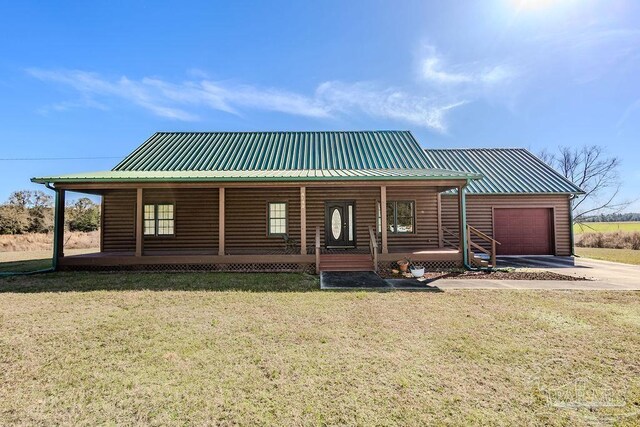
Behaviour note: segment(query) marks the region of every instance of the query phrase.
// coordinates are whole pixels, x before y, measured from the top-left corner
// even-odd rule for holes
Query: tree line
[[[590,216],[583,219],[583,222],[621,222],[636,221],[640,221],[640,213],[613,213],[611,214],[602,214]]]
[[[21,190],[12,193],[6,202],[0,205],[0,234],[48,233],[53,231],[54,214],[53,197],[41,191]],[[100,226],[100,206],[88,198],[84,197],[68,203],[65,207],[65,226],[68,230],[87,232],[97,230]]]

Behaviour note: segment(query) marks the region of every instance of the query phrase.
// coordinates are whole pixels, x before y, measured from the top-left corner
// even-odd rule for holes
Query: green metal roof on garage
[[[497,148],[495,149],[429,149],[425,150],[428,161],[430,167],[469,172],[474,172],[482,175],[483,179],[470,182],[467,188],[469,194],[583,194],[582,190],[563,176],[525,149],[511,148]]]

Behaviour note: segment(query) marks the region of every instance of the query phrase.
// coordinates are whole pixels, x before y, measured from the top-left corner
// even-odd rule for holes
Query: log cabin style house
[[[409,131],[334,131],[326,132],[159,132],[152,136],[110,171],[32,178],[56,191],[54,261],[57,269],[267,271],[373,270],[388,269],[404,257],[427,268],[479,268],[495,266],[495,255],[570,255],[572,251],[571,199],[583,191],[524,149],[423,149]],[[65,194],[70,191],[101,196],[101,245],[99,253],[70,256],[64,254],[64,216]]]

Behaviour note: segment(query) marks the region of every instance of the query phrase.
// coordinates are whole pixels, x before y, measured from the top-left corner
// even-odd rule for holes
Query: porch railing
[[[478,251],[488,255],[490,260],[487,264],[492,267],[496,266],[497,245],[501,243],[497,241],[474,227],[467,224],[466,234],[468,245],[467,251],[469,262],[482,265],[481,261],[476,257],[474,251]],[[442,227],[443,235],[442,240],[443,246],[456,248],[461,251],[461,247],[459,235],[446,227]],[[480,239],[490,245],[491,249],[487,249],[474,241],[474,238]]]
[[[378,247],[376,235],[373,226],[369,226],[369,233],[370,239],[369,244],[371,256],[373,264],[374,271],[377,272],[378,260]]]
[[[468,256],[470,260],[474,258],[473,248],[489,256],[490,258],[490,266],[495,268],[496,264],[496,251],[497,245],[500,245],[500,243],[494,239],[484,233],[473,227],[467,224],[467,232],[468,252]],[[472,236],[478,237],[491,245],[491,250],[488,250],[476,243],[472,240]]]
[[[316,274],[319,274],[320,270],[320,255],[321,251],[320,236],[320,228],[321,227],[317,226],[315,232],[315,262]]]
[[[459,244],[454,243],[451,239],[459,240],[458,234],[457,234],[446,227],[441,227],[441,228],[443,232],[442,240],[443,244],[445,244],[451,247],[454,247],[459,249]],[[446,235],[447,237],[444,236]]]

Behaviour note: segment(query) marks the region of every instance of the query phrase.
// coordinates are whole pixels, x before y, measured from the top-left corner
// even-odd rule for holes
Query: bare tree
[[[630,205],[631,201],[622,201],[618,200],[621,183],[618,170],[622,160],[617,157],[609,157],[604,147],[592,145],[578,148],[568,147],[559,147],[558,152],[554,153],[543,151],[539,157],[579,187],[584,190],[585,194],[572,200],[573,219],[576,224],[583,221],[585,217],[599,213],[616,213],[620,212]]]

